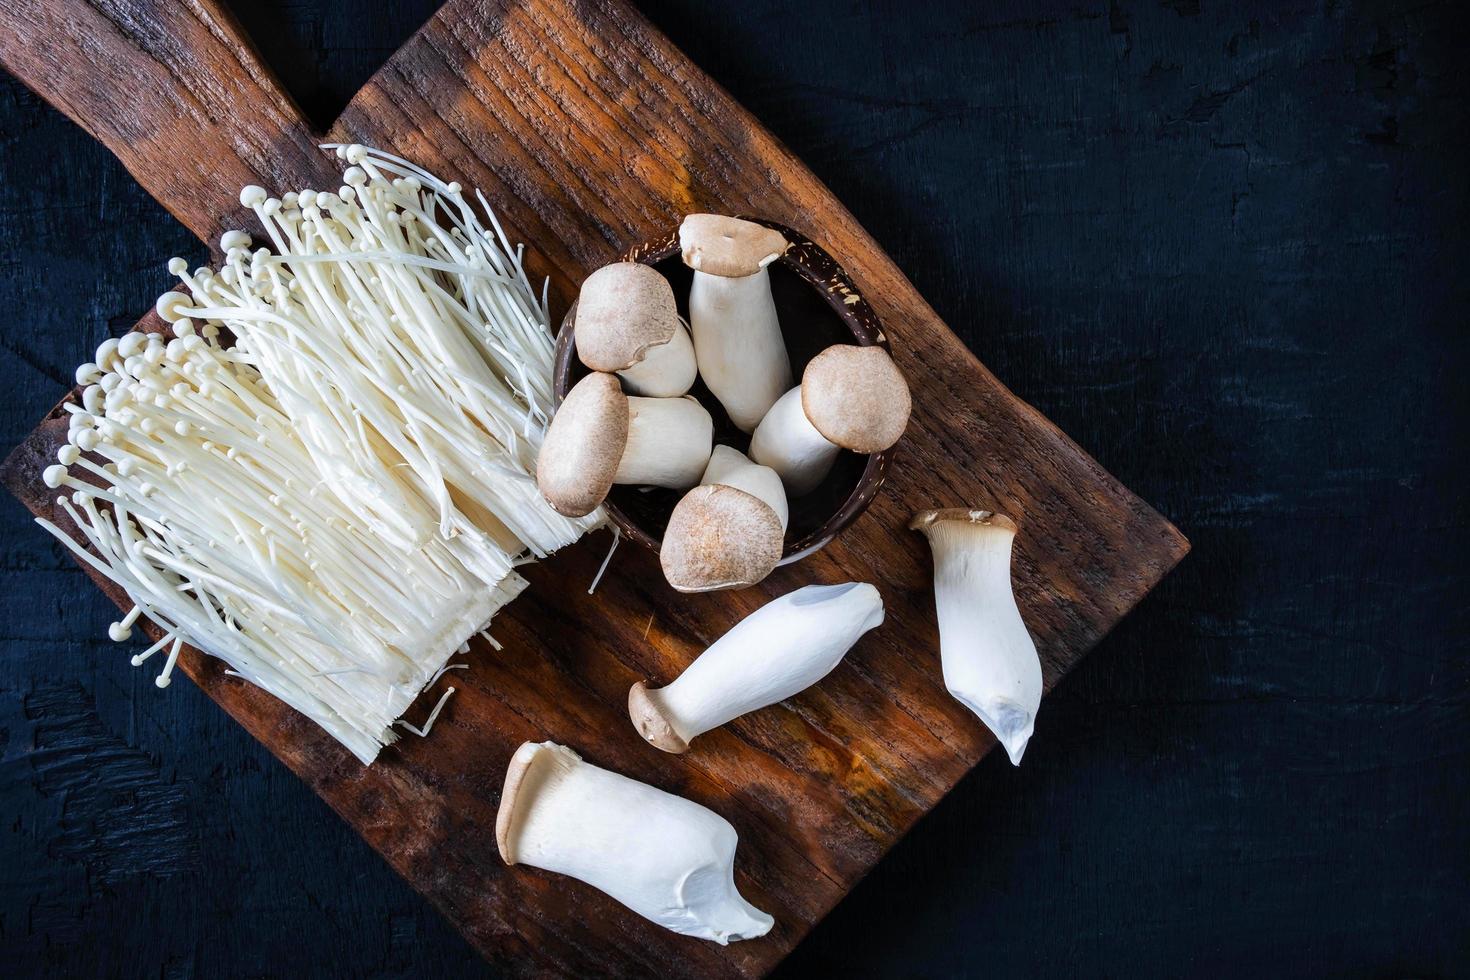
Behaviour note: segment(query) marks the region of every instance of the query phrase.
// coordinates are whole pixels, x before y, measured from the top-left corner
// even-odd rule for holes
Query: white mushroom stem
[[[525,864],[576,878],[608,894],[638,914],[674,932],[721,943],[766,935],[775,920],[743,899],[734,884],[733,865],[738,838],[729,822],[704,806],[590,764],[568,748],[549,742],[522,744],[511,761],[497,819],[497,844],[507,864]]]
[[[751,455],[773,469],[781,476],[791,496],[800,496],[813,490],[826,477],[840,452],[840,447],[829,440],[810,422],[803,407],[801,386],[788,391],[777,400],[757,427],[752,438]]]
[[[734,279],[694,270],[689,300],[691,324],[699,374],[737,427],[746,432],[752,432],[770,408],[792,384],[792,372],[769,283],[768,271],[763,265],[755,274]]]
[[[676,398],[628,397],[629,422],[627,442],[614,477],[614,483],[665,487],[675,489],[687,489],[698,484],[710,456],[713,433],[712,416],[694,399],[688,396]]]
[[[754,463],[742,453],[728,446],[722,445],[715,447],[699,481],[700,485],[725,485],[744,491],[766,503],[776,513],[783,533],[787,529],[789,518],[789,503],[780,476],[770,467]]]
[[[651,691],[640,681],[629,692],[629,713],[637,730],[655,746],[669,752],[684,752],[695,737],[747,713],[794,696],[828,675],[861,636],[884,621],[883,601],[876,587],[866,583],[848,583],[839,585],[807,586],[774,600],[748,616],[701,654],[671,685]]]
[[[935,567],[934,580],[943,673],[947,690],[976,714],[1003,744],[1012,763],[1018,766],[1032,733],[1042,694],[1042,672],[1036,648],[1017,607],[1012,590],[1010,565],[1016,525],[1004,516],[985,511],[952,510],[927,511],[916,516],[910,527],[923,532],[930,542]]]
[[[630,392],[637,395],[664,397],[683,395],[692,385],[697,372],[694,348],[687,328],[681,322],[668,342],[648,349],[637,363],[616,372]]]

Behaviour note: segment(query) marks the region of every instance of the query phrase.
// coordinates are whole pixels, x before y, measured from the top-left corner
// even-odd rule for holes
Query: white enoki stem
[[[451,686],[446,690],[430,713],[422,729],[403,719],[396,720],[394,724],[420,737],[427,737],[432,729],[434,724],[445,704],[451,695],[455,693],[455,688]]]
[[[526,585],[512,569],[574,540],[601,520],[601,513],[570,522],[542,503],[531,473],[552,407],[552,347],[544,288],[539,298],[493,213],[486,229],[460,190],[398,158],[354,146],[333,148],[350,164],[338,192],[303,191],[272,199],[257,187],[241,192],[276,249],[251,252],[244,232],[228,232],[220,243],[227,256],[219,271],[168,264],[193,294],[167,293],[157,304],[175,337],[135,334],[104,342],[77,374],[82,404],[69,406],[69,440],[45,475],[48,485],[70,491],[57,502],[82,535],[84,546],[42,520],[80,559],[124,588],[134,608],[108,631],[121,642],[144,615],[165,631],[162,641],[132,659],[135,665],[170,647],[158,684],[166,687],[185,642],[227,660],[230,670],[307,714],[366,762],[395,737],[391,725],[419,692],[445,671],[447,658]],[[227,329],[237,342],[227,349],[218,340]]]
[[[615,525],[610,524],[612,535],[612,540],[609,548],[587,591],[587,595],[592,595],[600,582],[620,542],[620,529]]]

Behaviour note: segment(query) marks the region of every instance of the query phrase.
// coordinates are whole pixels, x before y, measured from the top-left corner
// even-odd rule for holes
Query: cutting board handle
[[[8,0],[0,5],[0,64],[103,143],[151,195],[193,232],[213,245],[222,231],[239,225],[245,216],[238,199],[240,187],[254,182],[273,189],[335,185],[334,170],[299,109],[260,59],[234,16],[215,0],[110,0],[94,4],[79,0]]]

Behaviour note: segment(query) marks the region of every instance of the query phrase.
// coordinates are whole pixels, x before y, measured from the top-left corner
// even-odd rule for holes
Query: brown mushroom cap
[[[683,219],[679,231],[682,258],[685,265],[698,271],[727,278],[740,278],[753,275],[785,252],[789,244],[781,233],[756,223],[728,216],[707,214],[690,214]]]
[[[637,731],[652,745],[666,752],[680,755],[688,750],[688,743],[677,734],[665,714],[655,692],[650,691],[643,680],[630,687],[628,698],[629,715]]]
[[[824,350],[809,362],[803,374],[801,386],[802,409],[811,423],[825,438],[839,446],[860,453],[875,453],[889,448],[897,442],[906,428],[911,410],[911,396],[905,379],[886,350],[879,346],[835,345]]]
[[[978,509],[954,508],[924,510],[915,514],[908,526],[910,530],[927,532],[933,525],[956,522],[983,527],[993,528],[1014,534],[1018,532],[1018,525],[1014,520],[1000,513]]]
[[[761,581],[774,569],[783,551],[783,533],[777,513],[767,504],[750,493],[725,485],[702,485],[691,490],[678,503],[671,514],[660,551],[660,562],[667,580],[678,592],[702,592],[749,586]]]
[[[626,446],[629,424],[628,402],[617,378],[612,374],[592,373],[576,384],[567,395],[552,419],[537,460],[537,485],[546,501],[559,513],[568,517],[581,517],[596,509],[607,496]]]
[[[681,326],[672,289],[667,279],[654,268],[640,263],[618,262],[597,269],[581,285],[575,314],[574,334],[578,358],[594,371],[612,372],[624,370],[641,361],[648,349],[668,343]]]

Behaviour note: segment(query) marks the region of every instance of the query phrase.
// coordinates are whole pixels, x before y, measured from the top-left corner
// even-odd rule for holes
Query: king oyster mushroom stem
[[[694,213],[684,218],[679,233],[683,262],[694,271],[689,300],[690,318],[699,374],[736,426],[746,433],[752,431],[775,402],[792,384],[792,374],[771,291],[767,269],[789,246],[783,235],[762,225],[727,216]]]
[[[816,488],[828,474],[841,448],[866,455],[886,450],[899,440],[907,425],[911,409],[911,397],[907,383],[886,350],[878,346],[833,345],[820,353],[805,367],[801,384],[784,394],[767,413],[752,437],[751,458],[777,471],[791,496],[800,496]]]
[[[688,492],[673,509],[660,547],[660,562],[668,583],[678,591],[692,593],[744,587],[758,583],[772,572],[782,555],[789,507],[779,477],[770,469],[751,462],[743,454],[725,445],[714,450],[699,486]]]
[[[623,393],[616,375],[592,372],[573,387],[552,419],[537,461],[537,484],[544,498],[559,513],[573,518],[587,515],[602,503],[614,483],[685,489],[697,485],[712,453],[713,424],[709,413],[693,397],[661,398],[630,397]]]
[[[593,371],[617,373],[630,393],[650,397],[676,397],[688,392],[696,378],[697,366],[690,334],[678,314],[673,291],[667,279],[652,267],[638,263],[620,262],[601,267],[587,278],[580,289],[574,321],[574,334],[579,360]]]
[[[980,718],[1004,746],[1012,763],[1018,766],[1032,733],[1042,694],[1042,674],[1038,654],[1017,607],[1011,584],[1011,552],[1018,525],[1008,517],[988,511],[957,508],[924,511],[914,516],[909,529],[922,531],[930,542],[935,568],[934,583],[943,673],[947,690]]]
[[[723,944],[766,935],[775,921],[741,897],[734,882],[733,863],[738,840],[736,831],[724,818],[701,805],[583,761],[574,751],[550,741],[521,744],[509,765],[496,823],[497,846],[507,865],[526,864],[575,878],[599,889],[643,917],[675,932]]]
[[[653,746],[670,753],[683,753],[695,737],[747,713],[795,696],[830,673],[861,636],[884,621],[883,600],[875,587],[865,582],[834,585],[810,585],[782,596],[749,615],[706,650],[670,685],[652,691],[641,681],[629,690],[629,713],[635,727]]]

